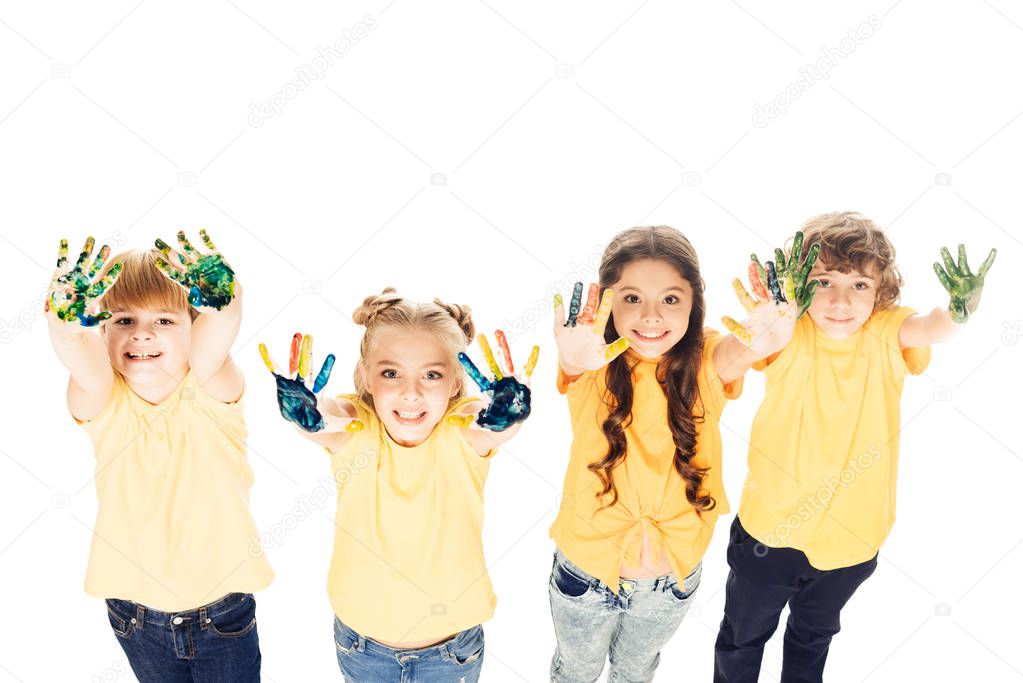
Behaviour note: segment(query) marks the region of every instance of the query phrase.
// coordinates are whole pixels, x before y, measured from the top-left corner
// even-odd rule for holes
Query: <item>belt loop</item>
[[[207,616],[207,608],[204,606],[199,608],[199,613],[200,629],[205,631],[210,620]]]
[[[136,603],[136,628],[141,629],[143,626],[145,619],[145,608],[142,604]]]

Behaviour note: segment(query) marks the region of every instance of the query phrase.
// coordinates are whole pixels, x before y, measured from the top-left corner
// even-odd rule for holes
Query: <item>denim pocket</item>
[[[552,571],[551,582],[560,595],[569,598],[576,598],[581,597],[587,593],[591,587],[591,582],[577,575],[571,571],[561,563],[555,563]]]
[[[254,598],[249,594],[245,594],[237,605],[231,609],[214,617],[208,615],[209,629],[214,635],[224,638],[238,638],[247,635],[256,627],[255,604]]]
[[[337,652],[341,655],[347,655],[358,651],[357,645],[358,641],[356,635],[351,629],[347,627],[335,616],[334,625],[334,639]]]
[[[668,588],[672,596],[679,601],[689,600],[699,587],[702,574],[702,563],[699,563],[685,578],[681,585],[677,581],[673,583],[669,584]]]
[[[453,639],[449,647],[449,659],[460,666],[465,666],[477,661],[484,653],[485,646],[482,626],[479,625],[461,632]]]
[[[106,602],[109,621],[112,629],[116,635],[122,638],[129,638],[132,634],[134,630],[136,621],[135,617],[126,615],[122,609],[113,601],[107,598]]]

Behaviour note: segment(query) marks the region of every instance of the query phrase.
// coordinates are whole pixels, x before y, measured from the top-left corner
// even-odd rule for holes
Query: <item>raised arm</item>
[[[904,321],[899,332],[900,347],[904,349],[927,346],[949,340],[958,334],[979,305],[986,274],[995,260],[997,251],[992,248],[977,274],[972,273],[968,264],[964,244],[958,246],[958,263],[954,262],[947,248],[940,248],[944,267],[936,261],[933,265],[937,277],[950,296],[950,301],[946,308],[937,307],[928,314],[911,316]]]
[[[797,231],[787,256],[781,249],[775,249],[776,263],[768,261],[764,267],[753,253],[748,268],[748,276],[754,295],[750,295],[738,278],[733,280],[733,289],[750,318],[744,323],[739,323],[726,315],[721,321],[732,334],[723,339],[714,350],[714,364],[722,383],[727,384],[743,376],[755,362],[783,349],[792,336],[796,322],[810,307],[818,284],[816,280],[807,281],[819,252],[819,245],[810,246],[804,259],[802,252],[804,233]]]
[[[68,242],[61,239],[56,270],[52,279],[44,308],[50,340],[58,359],[70,373],[67,396],[69,410],[77,419],[88,420],[99,414],[109,401],[113,380],[113,372],[104,342],[98,331],[100,323],[110,317],[110,312],[99,311],[98,301],[121,273],[121,264],[115,264],[102,279],[98,277],[110,252],[109,246],[103,245],[94,261],[89,263],[95,241],[89,236],[76,263],[72,267],[68,259]]]
[[[177,235],[181,252],[175,251],[159,238],[155,243],[164,258],[157,260],[157,265],[164,274],[187,291],[189,304],[198,310],[199,314],[192,326],[189,366],[197,381],[208,394],[221,401],[232,402],[239,398],[244,385],[242,373],[229,354],[240,328],[242,313],[242,290],[233,270],[216,248],[205,230],[200,230],[200,237],[210,253],[204,254],[195,249],[181,230]]]

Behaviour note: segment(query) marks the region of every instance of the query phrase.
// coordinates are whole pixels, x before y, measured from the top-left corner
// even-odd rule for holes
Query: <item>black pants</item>
[[[803,552],[790,548],[768,548],[747,533],[736,516],[731,526],[727,557],[730,570],[727,580],[724,616],[715,645],[715,683],[757,683],[764,647],[776,629],[781,611],[788,602],[790,612],[784,636],[782,683],[821,683],[831,639],[840,629],[840,611],[855,591],[877,568],[877,556],[861,564],[827,571],[818,570],[811,565]]]

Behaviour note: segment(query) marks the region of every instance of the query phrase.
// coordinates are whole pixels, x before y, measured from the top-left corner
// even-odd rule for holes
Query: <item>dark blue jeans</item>
[[[464,630],[442,643],[417,649],[393,649],[361,635],[334,617],[334,634],[338,663],[345,681],[353,683],[477,683],[483,663],[484,647],[483,629],[480,625]]]
[[[790,614],[784,635],[781,683],[821,683],[831,638],[840,630],[840,612],[855,591],[877,568],[877,556],[861,564],[825,571],[813,568],[802,551],[790,548],[774,548],[766,546],[747,533],[736,516],[731,526],[727,557],[730,570],[726,583],[726,600],[724,614],[715,645],[715,683],[757,683],[764,647],[776,629],[782,609],[789,604]]]
[[[217,601],[188,611],[170,613],[154,610],[129,600],[106,599],[110,624],[140,683],[246,683],[259,681],[261,658],[256,627],[255,602],[252,594],[232,593]]]

